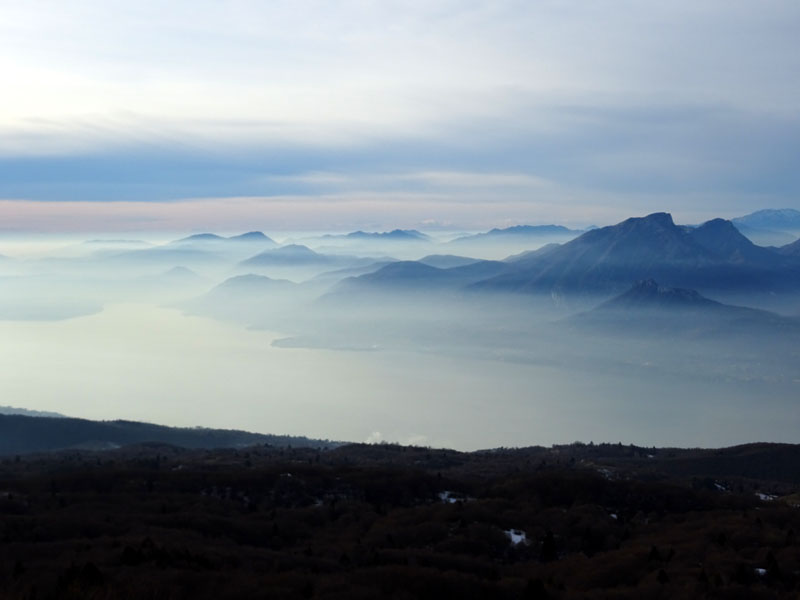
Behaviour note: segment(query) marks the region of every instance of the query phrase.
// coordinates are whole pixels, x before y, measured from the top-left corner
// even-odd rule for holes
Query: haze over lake
[[[596,440],[653,445],[714,446],[761,439],[792,441],[800,424],[796,401],[800,383],[742,383],[699,378],[678,383],[666,376],[643,377],[638,369],[607,375],[566,365],[550,366],[407,351],[360,351],[276,348],[270,344],[282,334],[250,329],[147,304],[117,304],[93,315],[55,322],[1,321],[0,396],[27,407],[94,419],[120,418],[187,426],[200,425],[358,441],[393,441],[465,449]]]

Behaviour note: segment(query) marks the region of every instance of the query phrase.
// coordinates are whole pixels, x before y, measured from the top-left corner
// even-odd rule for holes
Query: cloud
[[[165,201],[204,197],[269,197],[374,198],[376,205],[365,208],[374,222],[391,213],[396,196],[441,203],[418,215],[417,221],[474,222],[474,217],[439,216],[443,209],[459,202],[476,202],[476,212],[494,203],[523,207],[482,221],[523,218],[543,206],[560,207],[563,218],[607,200],[622,208],[682,209],[689,197],[706,203],[696,211],[724,210],[754,197],[758,207],[797,203],[800,179],[792,159],[800,153],[800,80],[790,75],[800,70],[796,25],[800,22],[800,5],[792,1],[667,3],[602,0],[570,5],[556,2],[480,1],[392,2],[253,1],[173,3],[80,0],[69,4],[42,1],[5,7],[0,29],[0,66],[5,90],[0,116],[0,197],[52,201]]]

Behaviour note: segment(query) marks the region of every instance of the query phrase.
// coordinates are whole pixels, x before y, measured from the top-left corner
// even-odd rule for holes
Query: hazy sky
[[[800,4],[796,0],[550,1],[205,1],[0,1],[0,230],[264,229],[430,227],[478,228],[524,223],[605,224],[635,214],[668,209],[683,223],[770,207],[800,207]]]

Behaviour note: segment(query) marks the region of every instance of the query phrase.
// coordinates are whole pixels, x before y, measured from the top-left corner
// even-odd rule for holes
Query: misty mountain
[[[781,247],[777,249],[778,253],[784,256],[800,258],[800,239],[796,240],[796,241]]]
[[[373,272],[343,280],[334,289],[335,294],[379,293],[388,292],[393,294],[411,292],[440,291],[456,291],[468,285],[506,271],[509,266],[502,262],[480,260],[460,266],[448,268],[435,267],[420,261],[399,261],[391,263]]]
[[[356,267],[368,267],[377,262],[386,262],[386,259],[379,261],[374,258],[362,257],[345,254],[330,254],[317,252],[304,245],[292,244],[264,251],[241,262],[236,266],[240,269],[265,271],[269,274],[281,277],[290,277],[296,280],[302,280],[309,277],[313,277],[324,271]]]
[[[327,255],[318,253],[303,245],[292,244],[273,249],[267,250],[240,262],[241,266],[268,266],[277,265],[282,266],[332,264],[339,261],[341,257]]]
[[[211,233],[202,233],[193,235],[158,246],[144,249],[137,249],[119,253],[109,259],[119,263],[123,262],[132,266],[139,265],[171,264],[188,265],[192,267],[216,267],[224,264],[241,260],[262,250],[276,246],[275,242],[261,232],[252,232],[227,238]]]
[[[537,249],[525,251],[505,258],[503,262],[514,263],[527,260],[539,256],[543,256],[559,247],[561,245],[557,243],[549,243]]]
[[[430,266],[443,269],[446,269],[463,266],[481,261],[479,259],[453,255],[428,255],[418,260],[417,262]]]
[[[668,213],[655,213],[645,217],[628,219],[618,224],[589,231],[575,239],[549,251],[524,257],[512,263],[514,270],[474,285],[475,290],[533,293],[562,293],[578,295],[609,294],[622,291],[637,280],[654,279],[670,286],[707,290],[724,290],[765,292],[800,289],[800,262],[787,260],[768,250],[756,247],[725,221],[713,220],[697,228],[678,227]]]
[[[184,308],[205,313],[210,311],[214,313],[221,311],[226,314],[230,313],[235,316],[237,312],[249,308],[264,311],[278,304],[290,304],[294,297],[294,292],[299,288],[298,284],[282,279],[275,279],[261,275],[253,274],[246,274],[232,277],[219,284],[201,296],[181,304]]]
[[[192,243],[196,242],[217,241],[222,241],[227,238],[211,233],[201,233],[199,234],[194,234],[184,238],[175,241],[172,243]]]
[[[226,280],[212,289],[208,295],[246,295],[282,292],[295,288],[298,285],[288,280],[276,279],[270,278],[262,275],[252,274],[246,274],[232,277]]]
[[[294,311],[315,297],[315,289],[283,279],[276,279],[252,273],[230,277],[204,294],[191,300],[180,302],[177,306],[191,314],[198,314],[240,323],[250,326],[261,325],[281,320],[285,314]]]
[[[397,261],[393,260],[382,260],[370,263],[362,266],[348,267],[331,271],[326,271],[317,275],[310,280],[310,282],[324,284],[326,283],[331,284],[349,277],[355,277],[376,271],[389,264]]]
[[[22,415],[34,417],[40,417],[63,418],[66,416],[58,412],[34,410],[9,406],[0,406],[0,414],[7,415]]]
[[[783,316],[767,311],[724,304],[705,297],[695,290],[662,286],[652,279],[637,282],[627,291],[601,304],[589,311],[571,317],[566,321],[582,329],[602,330],[611,335],[628,335],[632,333],[650,336],[656,334],[667,337],[690,334],[697,337],[739,336],[744,335],[794,337],[800,336],[800,320]]]
[[[787,231],[800,230],[800,210],[788,209],[766,209],[757,211],[744,216],[731,219],[735,225],[744,225],[753,228],[758,229],[780,231]]]
[[[129,288],[122,282],[118,293],[131,295],[135,292],[137,297],[150,299],[159,302],[173,302],[196,294],[207,288],[213,281],[184,266],[177,266],[153,275],[144,275],[131,281]]]
[[[799,238],[795,233],[789,232],[769,230],[753,228],[743,224],[735,224],[736,228],[751,241],[756,244],[763,247],[769,247],[782,246],[793,242]]]
[[[792,242],[797,239],[800,232],[800,211],[792,209],[766,209],[732,219],[733,224],[745,235],[754,242],[762,246],[782,246]]]
[[[689,230],[688,234],[690,238],[723,260],[733,263],[737,263],[757,265],[769,268],[780,264],[780,261],[776,260],[775,253],[769,249],[756,245],[740,232],[731,221],[718,218],[704,223],[699,227]]]
[[[454,239],[448,243],[456,245],[467,243],[529,239],[538,241],[542,238],[551,237],[562,237],[578,235],[582,232],[578,230],[573,230],[563,226],[557,225],[521,225],[505,228],[495,228],[487,232],[464,236]]]
[[[176,266],[160,274],[160,278],[166,281],[180,283],[193,283],[202,281],[205,279],[194,271],[184,266]]]
[[[542,246],[551,243],[565,243],[577,237],[581,232],[557,225],[543,225],[539,226],[521,225],[502,229],[493,229],[487,232],[463,236],[454,239],[444,245],[449,248],[457,249],[457,253],[478,256],[482,258],[499,260],[514,255],[537,249]]]
[[[326,235],[322,238],[331,239],[341,238],[353,240],[382,241],[408,241],[417,242],[422,241],[426,242],[430,241],[430,237],[416,230],[408,230],[397,229],[387,232],[371,232],[357,231],[342,235]]]
[[[253,231],[226,238],[230,241],[237,242],[255,242],[261,244],[277,244],[273,240],[260,231]]]
[[[725,305],[716,301],[706,298],[694,290],[678,288],[663,287],[653,280],[647,279],[636,283],[627,291],[599,305],[595,310],[600,312],[609,311],[665,310],[718,310],[723,309]]]
[[[171,242],[173,244],[180,244],[180,245],[204,243],[218,244],[231,243],[252,243],[264,246],[276,246],[277,243],[260,231],[254,231],[229,237],[225,237],[211,233],[202,233],[196,234]]]
[[[0,455],[53,451],[72,448],[108,449],[135,444],[154,442],[189,448],[206,448],[243,447],[262,444],[322,447],[332,447],[339,444],[301,437],[258,434],[236,430],[171,427],[131,421],[94,421],[75,418],[0,414]]]

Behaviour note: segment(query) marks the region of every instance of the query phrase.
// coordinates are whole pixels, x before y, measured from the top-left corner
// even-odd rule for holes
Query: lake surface
[[[276,348],[270,344],[283,334],[252,330],[145,304],[111,305],[98,314],[56,322],[0,321],[0,403],[94,419],[132,419],[171,425],[216,427],[354,441],[379,440],[468,449],[591,441],[623,442],[650,445],[715,446],[754,441],[795,441],[800,425],[800,410],[796,409],[797,382],[775,387],[713,381],[682,381],[590,373],[574,369],[417,353],[386,351],[366,352]]]

